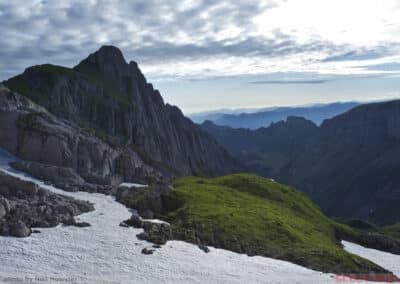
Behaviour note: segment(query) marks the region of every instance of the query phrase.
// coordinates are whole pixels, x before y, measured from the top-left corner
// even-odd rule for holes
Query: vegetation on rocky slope
[[[345,236],[357,237],[358,231],[334,221],[325,216],[316,205],[303,194],[290,187],[277,183],[268,179],[249,174],[236,174],[210,179],[194,177],[186,177],[178,179],[174,182],[174,189],[167,192],[163,199],[163,209],[160,216],[171,224],[171,238],[188,241],[194,243],[213,246],[251,255],[261,255],[290,261],[319,271],[339,273],[350,273],[385,272],[382,268],[364,259],[346,252],[341,248],[339,236]],[[151,192],[151,188],[143,192],[145,197],[136,196],[129,204],[134,207],[141,204]]]

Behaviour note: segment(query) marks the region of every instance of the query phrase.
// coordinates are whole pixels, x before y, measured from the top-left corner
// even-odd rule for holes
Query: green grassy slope
[[[174,238],[223,248],[251,255],[262,255],[290,261],[320,271],[340,273],[363,273],[371,271],[382,272],[381,268],[366,260],[346,252],[340,247],[340,242],[336,237],[339,231],[349,234],[358,234],[355,230],[337,223],[323,215],[319,208],[314,204],[303,194],[289,187],[255,175],[245,174],[237,174],[211,179],[206,179],[194,177],[184,177],[175,181],[175,189],[169,192],[168,197],[169,208],[165,217],[171,224]]]
[[[393,238],[400,240],[400,223],[396,223],[396,224],[385,226],[381,228],[382,232],[383,232],[387,235]]]

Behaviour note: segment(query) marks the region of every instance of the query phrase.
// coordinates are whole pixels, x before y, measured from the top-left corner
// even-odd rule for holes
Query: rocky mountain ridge
[[[114,179],[143,182],[169,179],[174,176],[187,175],[214,176],[234,171],[241,167],[214,139],[185,117],[178,108],[164,103],[160,93],[148,83],[135,62],[127,63],[120,50],[112,46],[104,46],[73,68],[68,68],[46,64],[27,68],[23,73],[4,82],[9,91],[2,87],[2,108],[0,116],[0,124],[3,128],[0,135],[0,146],[24,160],[61,167],[72,168],[88,182],[98,184],[112,184]]]

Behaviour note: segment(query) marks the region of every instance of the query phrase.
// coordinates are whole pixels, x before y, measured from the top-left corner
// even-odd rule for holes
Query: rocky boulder
[[[209,253],[210,251],[210,250],[207,246],[203,245],[198,245],[199,249],[200,249],[206,253]]]
[[[144,222],[143,228],[146,234],[146,238],[145,239],[150,242],[160,245],[164,245],[167,241],[172,239],[172,231],[170,225],[167,223]]]
[[[25,237],[30,235],[31,231],[30,227],[53,227],[61,223],[78,226],[87,226],[87,224],[79,223],[74,220],[74,216],[94,210],[93,205],[87,202],[78,200],[65,196],[53,193],[40,187],[32,182],[22,180],[7,173],[0,171],[0,188],[2,189],[0,193],[0,235],[7,235],[19,237]]]
[[[131,218],[122,222],[125,226],[132,226],[136,228],[143,228],[144,232],[138,234],[137,236],[139,239],[146,240],[153,243],[157,245],[161,245],[165,244],[168,240],[172,239],[172,231],[170,226],[168,223],[161,221],[150,221],[142,219],[139,215],[133,214]]]
[[[11,224],[9,233],[10,233],[11,236],[20,237],[26,237],[30,235],[31,233],[31,229],[27,227],[25,223],[21,221],[16,221],[16,222]]]
[[[155,250],[151,248],[143,248],[141,252],[142,254],[149,255],[153,254]]]

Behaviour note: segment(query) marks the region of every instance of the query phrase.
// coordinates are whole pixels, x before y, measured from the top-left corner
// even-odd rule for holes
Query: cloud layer
[[[295,71],[341,74],[382,72],[387,70],[368,68],[370,64],[378,67],[382,64],[399,62],[400,30],[396,16],[400,12],[400,7],[395,0],[353,0],[350,6],[349,1],[337,0],[328,1],[332,13],[342,10],[341,21],[347,23],[341,37],[335,23],[325,22],[324,13],[329,14],[319,0],[247,0],[225,1],[203,0],[138,0],[132,1],[114,0],[75,0],[53,1],[36,0],[28,1],[22,0],[6,1],[0,0],[0,33],[2,37],[0,44],[0,79],[5,79],[22,71],[26,67],[33,64],[50,63],[72,66],[105,43],[121,47],[127,59],[138,61],[146,73],[155,79],[182,77],[188,78]],[[359,35],[362,24],[374,23],[374,30],[369,29],[370,35]],[[322,15],[310,13],[315,9]],[[350,25],[352,15],[355,26]]]

